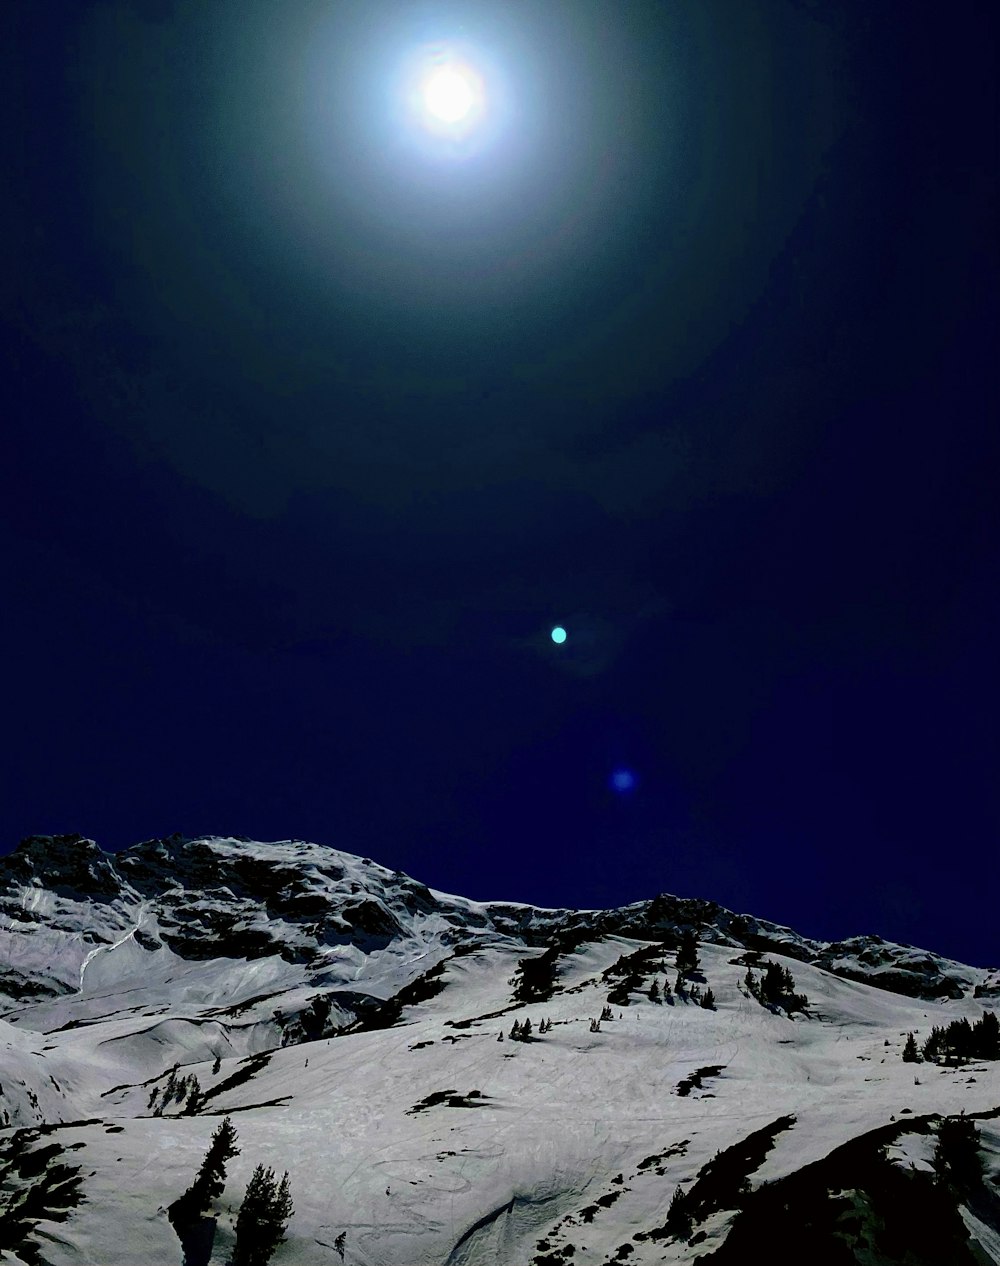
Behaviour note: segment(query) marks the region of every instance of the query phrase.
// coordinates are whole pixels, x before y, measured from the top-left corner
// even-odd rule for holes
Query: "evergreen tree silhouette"
[[[973,1025],[973,1042],[976,1057],[982,1059],[1000,1059],[1000,1021],[995,1011],[988,1011]]]
[[[693,1226],[692,1217],[688,1207],[684,1191],[679,1185],[675,1190],[668,1211],[666,1222],[666,1229],[676,1238],[687,1239],[691,1234]]]
[[[687,930],[681,934],[676,960],[679,973],[688,974],[698,971],[699,963],[697,948],[697,940],[693,930]]]
[[[241,1150],[236,1145],[237,1134],[228,1115],[213,1133],[211,1142],[194,1182],[182,1196],[169,1207],[168,1214],[173,1224],[184,1224],[194,1222],[209,1209],[211,1202],[221,1195],[225,1187],[227,1162],[239,1154]]]
[[[255,1169],[248,1185],[236,1222],[236,1238],[231,1259],[231,1266],[266,1266],[284,1237],[284,1231],[294,1210],[290,1194],[287,1170],[280,1183],[276,1182],[273,1169],[258,1165]]]
[[[965,1117],[963,1112],[959,1117],[944,1117],[940,1122],[933,1164],[940,1180],[960,1190],[973,1190],[977,1185],[982,1175],[982,1160],[980,1155],[978,1134],[973,1120]]]

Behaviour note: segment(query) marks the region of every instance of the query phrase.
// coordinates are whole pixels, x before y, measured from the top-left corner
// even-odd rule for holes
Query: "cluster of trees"
[[[234,1246],[229,1266],[266,1266],[284,1237],[284,1232],[293,1210],[287,1170],[279,1183],[272,1168],[258,1164],[249,1182],[236,1221]],[[225,1188],[227,1163],[240,1153],[236,1130],[227,1116],[213,1134],[210,1145],[192,1185],[168,1208],[168,1215],[184,1247],[186,1261],[189,1256],[189,1247],[198,1240],[197,1231],[211,1204],[221,1196]]]
[[[160,1116],[167,1107],[173,1102],[184,1105],[185,1111],[196,1112],[201,1104],[202,1092],[199,1080],[194,1074],[181,1077],[177,1077],[177,1066],[173,1066],[163,1090],[161,1099],[159,1087],[154,1087],[148,1101],[148,1108],[153,1109],[155,1115]]]
[[[808,998],[803,994],[796,993],[794,977],[789,969],[773,962],[766,961],[761,964],[763,970],[761,976],[755,977],[752,970],[748,968],[745,979],[745,984],[749,994],[763,1006],[770,1008],[779,1007],[789,1013],[796,1011],[805,1011],[808,1005]]]
[[[650,970],[667,973],[662,944],[643,947],[620,958],[602,974],[607,981],[618,978],[608,994],[608,1003],[618,1006],[630,1005],[630,994],[642,990],[646,973]],[[680,935],[676,953],[677,974],[673,992],[686,999],[689,991],[685,987],[685,980],[700,970],[696,936],[693,930],[687,930]],[[672,995],[669,983],[665,981],[662,990],[655,980],[646,993],[655,1002],[661,997],[669,999]]]
[[[553,943],[539,956],[526,957],[520,960],[514,976],[507,982],[513,986],[513,1001],[521,1003],[529,1003],[548,1000],[552,995],[555,988],[557,963],[560,951],[558,943]]]
[[[630,1006],[630,992],[642,990],[645,974],[650,970],[666,972],[667,965],[663,955],[663,944],[642,947],[632,953],[622,956],[602,973],[602,979],[608,981],[617,980],[608,994],[609,1003],[619,1006]]]
[[[703,1007],[709,1009],[715,1009],[715,998],[713,990],[709,987],[703,995],[699,984],[686,985],[679,971],[677,977],[673,991],[671,991],[669,980],[665,978],[661,989],[655,977],[648,991],[648,997],[654,1002],[671,1001],[674,994],[685,1001],[689,999],[698,1003]]]
[[[630,1005],[630,994],[642,988],[643,978],[639,973],[630,972],[621,979],[609,992],[607,996],[609,1005],[624,1006]]]
[[[972,1023],[966,1018],[954,1021],[946,1026],[934,1026],[919,1052],[914,1034],[908,1033],[902,1057],[905,1062],[918,1062],[921,1056],[929,1062],[956,1062],[964,1060],[981,1059],[993,1060],[1000,1059],[1000,1020],[994,1011],[986,1011],[979,1020]]]
[[[512,1040],[528,1041],[532,1040],[534,1031],[530,1017],[521,1022],[515,1019],[511,1028],[509,1035]],[[552,1029],[552,1021],[547,1018],[541,1021],[537,1029],[538,1035],[544,1035]],[[502,1031],[498,1040],[503,1040]]]
[[[231,1259],[231,1266],[266,1266],[280,1243],[284,1241],[284,1231],[293,1212],[287,1170],[279,1183],[272,1168],[257,1165],[249,1182],[237,1219],[235,1230],[236,1238]]]

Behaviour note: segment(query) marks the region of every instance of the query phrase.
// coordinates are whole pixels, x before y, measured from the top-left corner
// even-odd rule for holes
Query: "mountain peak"
[[[650,1266],[735,1250],[791,1200],[798,1221],[850,1229],[842,1199],[846,1173],[919,1266],[990,1261],[992,1188],[976,1178],[967,1208],[937,1179],[932,1141],[940,1119],[978,1122],[981,1136],[1000,1157],[1000,1062],[988,1058],[1000,1030],[983,1009],[1000,986],[995,975],[869,935],[825,943],[708,900],[664,894],[612,910],[543,909],[518,902],[477,902],[440,892],[369,859],[296,839],[268,843],[221,835],[150,839],[111,856],[82,836],[30,837],[0,867],[0,1180],[17,1204],[59,1224],[56,1256],[42,1256],[32,1220],[2,1222],[16,1261],[119,1266],[180,1260],[179,1233],[166,1215],[190,1185],[222,1115],[231,1114],[244,1151],[233,1171],[243,1185],[257,1161],[289,1170],[298,1213],[275,1265],[498,1266]],[[218,1248],[204,1262],[221,1266],[232,1243],[235,1191],[210,1212]],[[945,1238],[913,1232],[913,1208],[947,1220]],[[914,1076],[908,1033],[930,1053]],[[906,1201],[886,1207],[884,1191],[904,1180]],[[977,1060],[965,1077],[956,1052],[976,1048]],[[980,1257],[962,1257],[971,1234]]]

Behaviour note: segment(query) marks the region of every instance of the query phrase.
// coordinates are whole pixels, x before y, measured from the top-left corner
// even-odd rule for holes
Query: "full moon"
[[[457,50],[445,47],[431,50],[419,60],[411,87],[411,100],[414,114],[426,132],[447,142],[466,142],[485,120],[487,105],[486,84],[479,70]]]
[[[423,97],[426,108],[431,115],[445,123],[452,124],[460,122],[474,108],[476,92],[468,74],[456,67],[443,67],[429,74],[423,86]]]

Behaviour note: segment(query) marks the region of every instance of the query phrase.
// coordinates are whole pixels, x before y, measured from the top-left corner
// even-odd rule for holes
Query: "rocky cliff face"
[[[17,1002],[54,996],[77,989],[88,954],[130,936],[148,952],[164,947],[186,961],[226,958],[250,961],[275,956],[312,974],[328,969],[331,950],[349,947],[367,956],[405,945],[461,945],[491,938],[531,947],[611,935],[674,942],[681,931],[694,930],[699,939],[737,948],[781,953],[840,975],[914,998],[958,998],[989,987],[990,974],[870,935],[827,944],[801,936],[792,929],[728,910],[711,901],[663,895],[621,908],[595,911],[549,910],[512,903],[478,903],[434,892],[407,875],[333,849],[298,841],[263,844],[235,837],[188,839],[178,836],[146,841],[116,854],[105,854],[94,841],[70,835],[28,837],[0,864],[0,993]],[[45,940],[48,953],[32,952]]]

